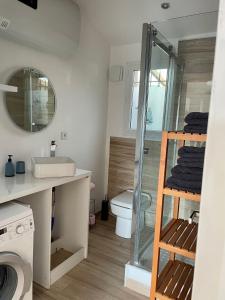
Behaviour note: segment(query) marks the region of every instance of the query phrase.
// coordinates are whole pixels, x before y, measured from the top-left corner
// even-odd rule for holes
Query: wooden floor
[[[34,300],[114,300],[118,299],[141,300],[146,300],[147,298],[139,295],[123,287],[124,277],[124,265],[129,260],[130,254],[130,240],[123,239],[118,237],[114,234],[115,226],[115,219],[111,217],[109,221],[105,222],[98,219],[95,227],[91,229],[89,239],[89,252],[88,259],[82,262],[65,276],[54,284],[50,290],[46,290],[36,285],[34,287]]]

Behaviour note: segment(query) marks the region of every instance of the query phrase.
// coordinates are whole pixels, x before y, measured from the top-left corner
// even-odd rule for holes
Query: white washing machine
[[[0,205],[0,300],[32,300],[32,281],[33,277],[32,273],[33,261],[33,244],[34,224],[32,210],[27,206],[14,202],[10,202]]]

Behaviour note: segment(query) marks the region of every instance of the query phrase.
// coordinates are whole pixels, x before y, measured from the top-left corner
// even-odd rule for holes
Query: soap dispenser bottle
[[[14,165],[12,161],[12,155],[8,155],[8,161],[5,166],[5,177],[11,177],[15,176],[15,169]]]

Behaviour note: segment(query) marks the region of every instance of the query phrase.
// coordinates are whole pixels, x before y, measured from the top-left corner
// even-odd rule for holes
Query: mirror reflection
[[[55,114],[56,99],[54,91],[51,83],[48,78],[40,71],[36,69],[32,68],[25,68],[17,71],[11,76],[7,84],[19,87],[17,93],[6,92],[6,97],[5,104],[10,117],[15,124],[24,130],[30,132],[36,132],[40,131],[46,127],[52,120]]]

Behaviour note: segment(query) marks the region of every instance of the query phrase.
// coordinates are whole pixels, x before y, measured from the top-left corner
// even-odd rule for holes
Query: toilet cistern
[[[53,140],[51,141],[50,150],[50,157],[55,157],[56,155],[56,148],[57,146],[55,140]]]

